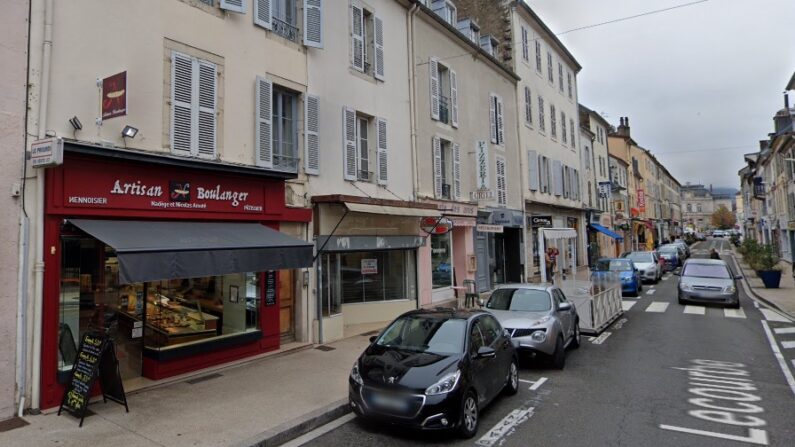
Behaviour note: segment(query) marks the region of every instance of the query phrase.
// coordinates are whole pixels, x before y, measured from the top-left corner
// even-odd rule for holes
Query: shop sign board
[[[482,201],[493,200],[496,196],[494,191],[486,189],[479,189],[481,190],[471,191],[470,194],[471,200],[476,201]]]
[[[277,271],[266,271],[265,274],[265,306],[272,306],[276,304],[276,289]]]
[[[503,233],[504,229],[503,225],[483,224],[476,224],[476,231],[486,233]]]
[[[536,216],[528,216],[528,225],[532,227],[553,227],[552,216],[550,215],[538,215]]]
[[[438,210],[443,212],[445,215],[464,216],[476,217],[478,213],[477,206],[445,201],[441,201],[426,199],[421,202],[436,205]]]
[[[35,168],[43,168],[55,166],[63,164],[63,139],[54,137],[35,141],[31,143],[30,156],[31,166]]]
[[[113,209],[162,210],[160,211],[244,213],[259,214],[264,212],[265,200],[263,184],[259,182],[220,176],[209,178],[197,173],[175,173],[156,168],[136,171],[123,171],[115,169],[107,169],[107,165],[99,164],[94,166],[87,163],[78,165],[64,171],[63,194],[63,205],[67,207]]]
[[[429,234],[440,235],[445,234],[452,230],[454,224],[452,220],[446,217],[437,218],[435,217],[426,217],[421,220],[421,229],[425,232]]]
[[[599,182],[598,188],[599,192],[599,197],[602,198],[609,198],[611,194],[612,184],[612,183],[608,181],[606,182]]]
[[[374,275],[378,274],[378,268],[377,259],[361,259],[361,275]]]
[[[490,187],[489,162],[488,146],[484,140],[477,141],[476,149],[477,189],[480,190],[489,190]]]
[[[640,212],[641,213],[645,212],[646,203],[645,192],[643,189],[638,189],[637,192],[637,206]]]
[[[127,106],[126,71],[102,79],[102,120],[127,115]]]

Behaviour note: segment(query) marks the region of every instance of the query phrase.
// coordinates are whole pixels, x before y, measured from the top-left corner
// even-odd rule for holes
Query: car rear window
[[[722,265],[712,264],[706,264],[690,263],[685,266],[682,276],[706,278],[725,279],[731,279],[731,275],[726,267]]]
[[[533,312],[538,312],[549,311],[551,308],[551,300],[549,295],[545,290],[529,289],[498,289],[494,291],[486,306],[488,309]]]
[[[654,263],[653,257],[651,253],[639,252],[633,252],[626,257],[637,263]]]

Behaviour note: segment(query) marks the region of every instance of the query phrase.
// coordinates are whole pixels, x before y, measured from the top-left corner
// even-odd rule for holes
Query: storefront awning
[[[123,284],[165,279],[189,278],[249,272],[308,267],[312,265],[313,250],[311,244],[256,223],[170,222],[99,220],[69,219],[70,223],[115,249],[119,265],[119,282]]]
[[[566,239],[577,238],[577,233],[575,229],[571,228],[542,228],[543,234],[546,239],[552,239],[550,240],[559,239]]]
[[[344,202],[347,209],[353,212],[399,216],[422,217],[440,217],[441,215],[440,211],[433,209],[402,207],[356,203],[350,202]]]
[[[590,224],[590,227],[606,235],[619,241],[623,241],[624,237],[598,224]]]

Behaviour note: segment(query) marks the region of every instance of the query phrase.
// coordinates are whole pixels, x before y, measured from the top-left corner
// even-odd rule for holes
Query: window
[[[485,315],[479,318],[477,323],[479,326],[483,336],[485,345],[491,347],[495,347],[495,343],[499,340],[503,333],[503,329],[497,320],[493,317],[489,315]]]
[[[416,250],[392,250],[388,251],[364,251],[333,253],[327,253],[322,256],[321,291],[324,315],[332,315],[341,312],[341,304],[389,301],[390,300],[415,300],[417,291],[416,272]]]
[[[387,121],[382,118],[375,118],[358,113],[353,109],[344,106],[343,111],[344,158],[343,165],[343,176],[345,180],[373,182],[377,178],[378,183],[382,185],[387,184],[388,176],[387,161]]]
[[[216,157],[217,84],[218,68],[216,64],[174,51],[171,58],[172,67],[171,90],[171,149],[175,154],[212,158]]]
[[[569,99],[573,99],[573,86],[572,77],[573,77],[571,72],[567,72],[568,90],[568,95]]]
[[[591,169],[590,150],[586,145],[584,150],[585,154],[585,166],[586,170],[590,170]]]
[[[458,107],[458,91],[457,76],[455,71],[443,65],[435,58],[431,58],[429,63],[430,71],[431,109],[431,117],[446,124],[450,124],[454,127],[459,127],[458,118],[459,114]]]
[[[521,29],[522,47],[522,55],[525,62],[529,62],[529,42],[528,29],[522,25]]]
[[[291,172],[297,172],[298,168],[297,135],[298,136],[296,115],[297,111],[298,95],[292,92],[278,87],[273,87],[273,113],[272,117],[273,129],[272,135],[273,163],[273,169]]]
[[[532,97],[530,88],[526,85],[524,89],[525,111],[525,120],[527,125],[530,126],[532,125],[533,116],[532,107]]]
[[[535,47],[536,69],[539,74],[540,73],[542,72],[542,64],[541,45],[540,41],[537,39],[535,41]]]
[[[561,111],[561,138],[563,145],[567,144],[567,130],[566,117],[565,112]]]
[[[550,119],[551,131],[551,136],[554,140],[557,136],[556,115],[556,110],[554,105],[550,104],[550,115],[551,121]]]
[[[472,356],[476,355],[481,347],[485,346],[485,342],[481,330],[479,321],[476,321],[472,326],[470,330],[470,341],[469,352]]]
[[[351,5],[351,62],[353,69],[381,80],[385,80],[384,51],[384,34],[383,21],[372,12],[357,5]]]
[[[545,112],[544,101],[542,97],[538,95],[538,111],[539,127],[539,131],[543,132],[546,130],[545,127]]]
[[[559,77],[558,75],[559,85],[559,91],[562,93],[564,90],[563,68],[563,66],[561,62],[559,62],[558,65],[558,71]]]
[[[457,24],[457,10],[455,5],[451,1],[441,0],[433,0],[431,7],[434,12],[440,17],[444,20],[451,25],[455,27]]]
[[[461,195],[460,166],[460,149],[458,144],[443,139],[439,137],[433,137],[432,142],[433,156],[435,197],[443,199],[459,199]]]
[[[506,170],[505,161],[504,157],[498,156],[496,158],[496,184],[498,204],[503,205],[507,205],[507,195]]]
[[[449,287],[453,286],[453,278],[452,249],[451,232],[441,235],[431,235],[432,285],[434,289]]]
[[[540,172],[539,178],[540,182],[540,188],[541,192],[546,193],[550,193],[550,179],[549,174],[550,170],[549,161],[546,156],[540,156],[539,168]]]
[[[491,93],[489,100],[490,120],[491,142],[500,145],[504,145],[504,133],[503,104],[502,97]]]
[[[412,352],[444,355],[460,354],[464,352],[465,338],[467,321],[463,319],[452,319],[445,317],[440,317],[420,315],[401,316],[385,330],[383,334],[375,343],[380,346],[387,346]]]
[[[554,83],[554,74],[553,61],[551,52],[548,51],[547,54],[548,76],[548,80],[550,83]]]
[[[692,204],[688,203],[686,206],[687,212],[692,212]]]
[[[372,180],[372,175],[370,163],[369,123],[369,119],[361,116],[357,116],[357,150],[359,167],[358,180],[368,182]]]

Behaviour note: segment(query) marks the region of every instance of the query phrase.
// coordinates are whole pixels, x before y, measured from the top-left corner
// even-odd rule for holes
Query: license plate
[[[408,403],[403,399],[399,397],[380,394],[375,394],[371,397],[374,404],[380,407],[400,411],[405,411],[408,407]]]

